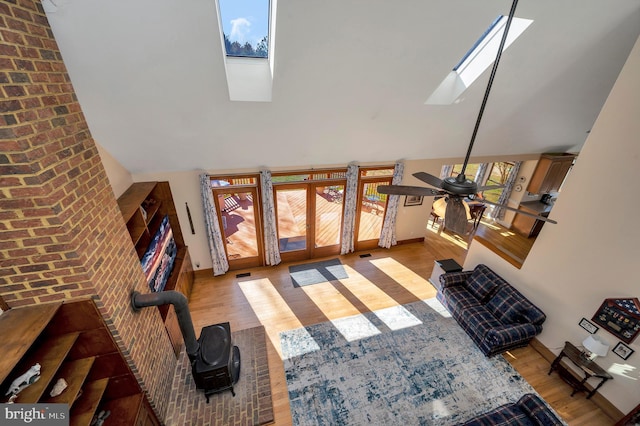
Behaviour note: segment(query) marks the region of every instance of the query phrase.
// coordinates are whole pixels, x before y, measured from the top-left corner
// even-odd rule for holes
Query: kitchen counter
[[[519,205],[519,208],[532,213],[537,214],[549,213],[553,207],[553,203],[551,204],[545,204],[539,201],[530,201],[528,202],[524,202]]]
[[[545,222],[532,217],[523,215],[515,213],[516,214],[512,223],[511,228],[519,234],[529,238],[537,236]],[[519,208],[527,212],[546,217],[548,216],[554,204],[545,204],[539,201],[530,201],[528,202],[524,202],[519,205]]]

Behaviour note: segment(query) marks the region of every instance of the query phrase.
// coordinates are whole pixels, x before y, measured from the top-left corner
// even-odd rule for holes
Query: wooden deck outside
[[[258,252],[256,241],[257,229],[255,217],[260,208],[255,208],[251,195],[239,197],[237,192],[225,197],[225,211],[222,212],[223,224],[226,223],[225,234],[229,259],[234,259],[257,256]],[[307,236],[307,213],[306,190],[283,190],[277,191],[278,221],[279,239],[287,239],[298,240]],[[315,193],[316,212],[315,221],[315,247],[323,247],[339,244],[341,235],[342,223],[343,198],[324,191]],[[373,206],[369,205],[363,206],[360,218],[359,241],[378,239],[384,216],[384,205]]]

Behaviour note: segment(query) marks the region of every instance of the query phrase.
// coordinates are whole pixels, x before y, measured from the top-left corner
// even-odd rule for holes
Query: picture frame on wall
[[[625,299],[609,298],[604,300],[594,315],[591,320],[613,335],[627,344],[631,344],[640,332],[640,302],[637,298]]]
[[[627,360],[632,353],[635,351],[629,347],[622,342],[618,342],[618,344],[614,347],[613,352],[624,360]]]
[[[404,206],[415,206],[422,205],[423,201],[423,196],[409,195],[408,194],[405,198]]]
[[[589,321],[585,318],[582,318],[582,319],[579,323],[580,326],[591,334],[595,334],[598,331],[599,327]]]

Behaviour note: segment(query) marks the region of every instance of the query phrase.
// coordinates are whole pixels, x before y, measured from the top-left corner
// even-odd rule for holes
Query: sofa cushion
[[[479,305],[480,304],[475,297],[466,287],[459,286],[455,286],[443,290],[442,293],[446,296],[447,305],[453,310],[463,310],[470,306]]]
[[[502,326],[502,325],[483,305],[475,305],[473,306],[466,306],[452,314],[459,324],[470,337],[478,344],[482,342],[489,331]]]
[[[534,394],[525,394],[517,403],[521,410],[526,413],[536,426],[553,426],[564,425],[547,406],[544,401]]]
[[[515,404],[507,404],[493,410],[478,416],[464,423],[464,426],[510,426],[514,425],[527,426],[536,426],[523,411]]]
[[[487,299],[491,296],[498,287],[504,284],[508,284],[504,280],[484,264],[478,264],[475,268],[467,280],[465,284],[469,290],[481,303],[485,303]]]
[[[486,308],[500,321],[505,324],[526,323],[530,323],[538,325],[542,324],[546,319],[546,315],[510,285],[506,285],[498,289],[496,293],[486,304]]]

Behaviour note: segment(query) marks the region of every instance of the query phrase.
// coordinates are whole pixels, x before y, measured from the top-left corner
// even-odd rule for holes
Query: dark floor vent
[[[360,257],[361,258],[371,257],[371,254],[369,253],[365,253],[367,254],[361,254]]]
[[[247,277],[251,276],[251,273],[247,272],[245,273],[236,274],[236,278],[240,278]]]

